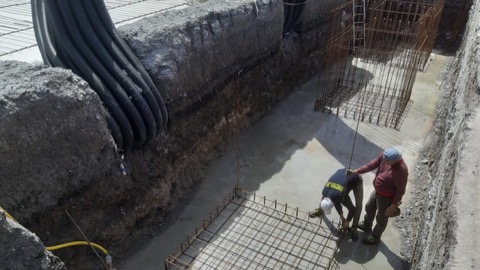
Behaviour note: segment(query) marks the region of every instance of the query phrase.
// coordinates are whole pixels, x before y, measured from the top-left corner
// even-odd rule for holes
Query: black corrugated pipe
[[[66,65],[58,59],[57,52],[53,43],[53,39],[50,35],[49,26],[52,24],[48,22],[49,15],[48,17],[47,12],[45,5],[45,2],[41,0],[31,0],[32,12],[32,17],[35,35],[38,46],[45,64],[52,66],[64,67]]]
[[[308,0],[284,0],[284,23],[283,34],[285,34],[289,32],[297,25],[301,18],[304,12],[307,1]]]
[[[115,26],[109,15],[107,8],[104,1],[88,0],[90,1],[82,1],[87,7],[88,10],[92,12],[91,18],[97,18],[93,14],[96,11],[107,32],[108,32],[111,39],[122,51],[125,56],[140,74],[143,79],[147,84],[155,97],[156,100],[160,107],[163,118],[163,126],[159,124],[158,128],[162,129],[165,128],[168,122],[168,113],[163,99],[156,87],[151,78],[145,69],[143,65],[138,59],[126,43],[120,36],[116,30]]]
[[[119,118],[123,123],[119,123],[119,127],[124,127],[127,129],[122,132],[123,141],[127,144],[119,147],[119,148],[127,150],[132,148],[135,136],[131,123],[131,118],[138,119],[141,117],[136,116],[133,107],[129,98],[123,93],[114,91],[112,94],[111,89],[116,82],[112,80],[105,82],[105,80],[92,69],[92,64],[86,61],[82,53],[85,48],[79,49],[71,39],[70,34],[78,32],[67,28],[60,11],[57,6],[57,2],[53,1],[45,0],[47,9],[49,12],[53,30],[51,34],[55,39],[54,42],[57,52],[57,57],[61,59],[65,64],[64,68],[70,69],[75,73],[87,81],[90,85],[97,93],[104,104],[112,112],[117,112],[117,115],[112,114],[118,122]],[[127,111],[130,107],[131,111]]]
[[[32,0],[32,12],[36,37],[45,63],[54,66],[64,67],[69,69],[86,80],[99,96],[108,112],[106,112],[107,121],[113,137],[120,150],[129,150],[134,146],[141,146],[153,140],[166,126],[168,117],[166,107],[163,100],[148,74],[131,50],[119,36],[110,18],[104,3],[98,0],[43,0]]]
[[[296,0],[285,0],[283,1],[284,13],[284,17],[283,34],[284,34],[288,32],[287,26],[288,26],[291,20],[293,12],[294,6],[295,5],[293,5]]]
[[[98,60],[93,56],[91,50],[78,38],[79,32],[75,29],[69,29],[58,6],[58,0],[45,0],[47,8],[50,12],[54,30],[53,32],[59,53],[58,55],[69,64],[69,68],[88,82],[94,85],[101,83],[113,98],[119,105],[129,122],[133,132],[133,138],[136,145],[144,142],[146,136],[145,127],[142,119],[137,110],[130,99],[123,90],[115,89],[121,87],[118,83],[104,68]],[[104,103],[109,102],[102,100]]]
[[[109,32],[103,21],[97,15],[95,7],[89,5],[92,1],[79,1],[77,2],[73,2],[73,10],[80,9],[84,10],[84,13],[90,14],[89,21],[91,22],[80,22],[80,25],[88,25],[90,28],[82,27],[82,31],[90,43],[93,43],[94,48],[100,47],[108,53],[100,56],[107,57],[105,56],[111,57],[114,62],[118,64],[118,68],[126,72],[128,76],[123,73],[117,75],[122,77],[123,80],[127,80],[126,83],[130,84],[132,83],[136,85],[140,88],[140,92],[143,98],[147,103],[149,109],[153,115],[154,123],[150,124],[155,126],[151,131],[153,138],[164,129],[164,116],[161,107],[165,107],[162,99],[158,102],[148,84],[119,47],[116,42],[112,42],[113,40],[110,36]],[[153,89],[158,93],[157,89],[153,85]],[[147,73],[145,77],[150,78]],[[140,63],[138,66],[144,67]],[[95,35],[91,35],[91,33],[95,33]]]
[[[52,23],[50,17],[48,15],[46,6],[44,0],[32,0],[31,3],[32,8],[33,24],[38,45],[44,62],[48,65],[56,67],[70,68],[73,63],[69,58],[63,59],[70,64],[63,63],[58,54],[52,32]],[[126,117],[107,89],[103,84],[93,73],[90,81],[90,85],[95,88],[97,93],[100,97],[108,111],[105,116],[113,137],[118,146],[121,147],[131,148],[133,144],[133,133]],[[91,83],[96,81],[99,83]]]

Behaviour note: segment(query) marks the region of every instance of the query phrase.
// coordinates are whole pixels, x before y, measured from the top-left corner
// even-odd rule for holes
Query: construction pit
[[[152,14],[118,27],[119,32],[148,72],[163,98],[169,113],[168,125],[157,137],[140,146],[124,150],[105,119],[104,103],[84,79],[65,68],[53,68],[21,55],[22,50],[2,55],[0,71],[1,77],[1,196],[0,205],[8,214],[0,214],[2,269],[399,269],[477,269],[479,260],[475,254],[478,207],[476,200],[478,165],[476,132],[480,120],[478,113],[478,30],[479,10],[477,3],[429,1],[378,1],[362,7],[361,3],[339,3],[314,1],[220,1],[210,0]],[[353,241],[339,231],[339,216],[334,212],[321,218],[310,218],[307,212],[317,208],[327,178],[340,168],[357,168],[391,145],[400,150],[410,172],[401,215],[390,221],[379,245],[367,246],[360,241]],[[372,190],[373,172],[363,175],[364,204]],[[113,18],[116,3],[105,1]],[[113,259],[112,267],[103,253]]]

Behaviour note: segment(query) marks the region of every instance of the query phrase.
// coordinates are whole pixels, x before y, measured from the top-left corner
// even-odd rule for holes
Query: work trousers
[[[364,217],[364,223],[365,227],[372,227],[374,219],[376,219],[376,224],[372,232],[372,236],[376,238],[380,238],[385,230],[388,223],[388,218],[385,214],[385,210],[391,205],[393,198],[389,197],[385,197],[378,194],[374,190],[371,194],[365,206],[366,213]]]
[[[360,217],[361,216],[363,199],[363,182],[361,182],[353,188],[353,192],[355,200],[355,206],[351,200],[350,196],[347,194],[344,199],[342,203],[348,210],[347,220],[350,222],[353,218],[353,221],[351,225],[352,228],[357,228]]]

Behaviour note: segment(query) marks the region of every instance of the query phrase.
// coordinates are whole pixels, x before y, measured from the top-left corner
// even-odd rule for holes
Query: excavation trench
[[[339,269],[400,269],[412,263],[413,269],[438,269],[439,265],[452,267],[462,253],[458,248],[469,249],[458,244],[456,228],[461,227],[456,202],[461,202],[451,186],[458,186],[458,167],[467,172],[463,145],[468,145],[470,122],[474,120],[478,84],[475,78],[477,29],[478,7],[473,3],[465,35],[461,35],[462,23],[449,16],[442,16],[433,57],[428,59],[426,69],[417,75],[406,116],[397,129],[360,122],[353,156],[352,149],[357,118],[314,111],[323,65],[327,55],[328,11],[336,9],[335,1],[309,1],[302,18],[291,32],[284,33],[284,7],[282,1],[263,1],[235,3],[211,0],[206,3],[145,18],[119,28],[119,32],[145,67],[164,98],[171,118],[164,132],[149,144],[121,155],[117,152],[105,119],[100,99],[85,81],[69,71],[24,62],[0,61],[1,86],[0,95],[2,181],[0,205],[32,233],[31,255],[42,251],[43,247],[84,239],[67,215],[65,209],[90,240],[107,248],[115,265],[122,269],[157,269],[163,267],[163,260],[174,252],[180,245],[236,185],[306,211],[316,207],[325,178],[338,168],[361,165],[387,146],[397,146],[402,150],[410,168],[409,191],[405,197],[402,216],[390,224],[385,237],[377,249],[365,248],[359,243],[343,242],[335,258]],[[0,258],[12,269],[38,269],[32,257],[16,248],[26,244],[14,233],[20,230],[10,219],[0,218],[2,230],[9,233],[2,241],[2,255],[17,249],[13,255]],[[59,258],[71,269],[103,269],[90,247],[70,247],[45,255],[61,270]],[[467,14],[468,3],[447,2],[443,14]],[[370,192],[372,175],[366,175],[365,194]],[[446,53],[460,45],[456,55]],[[128,169],[127,175],[122,175],[120,164]],[[18,260],[31,265],[21,268]],[[328,220],[338,219],[334,214]]]

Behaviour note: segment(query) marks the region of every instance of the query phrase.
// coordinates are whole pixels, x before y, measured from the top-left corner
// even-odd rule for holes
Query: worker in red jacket
[[[355,170],[349,170],[346,174],[362,174],[377,169],[375,177],[373,181],[374,189],[365,206],[366,213],[363,222],[359,223],[358,229],[371,234],[362,241],[365,244],[375,244],[380,242],[380,239],[387,225],[389,217],[394,216],[405,192],[408,178],[408,168],[404,161],[400,152],[394,148],[388,148],[382,152],[375,158],[368,163]],[[373,220],[376,219],[376,224],[372,232]]]

